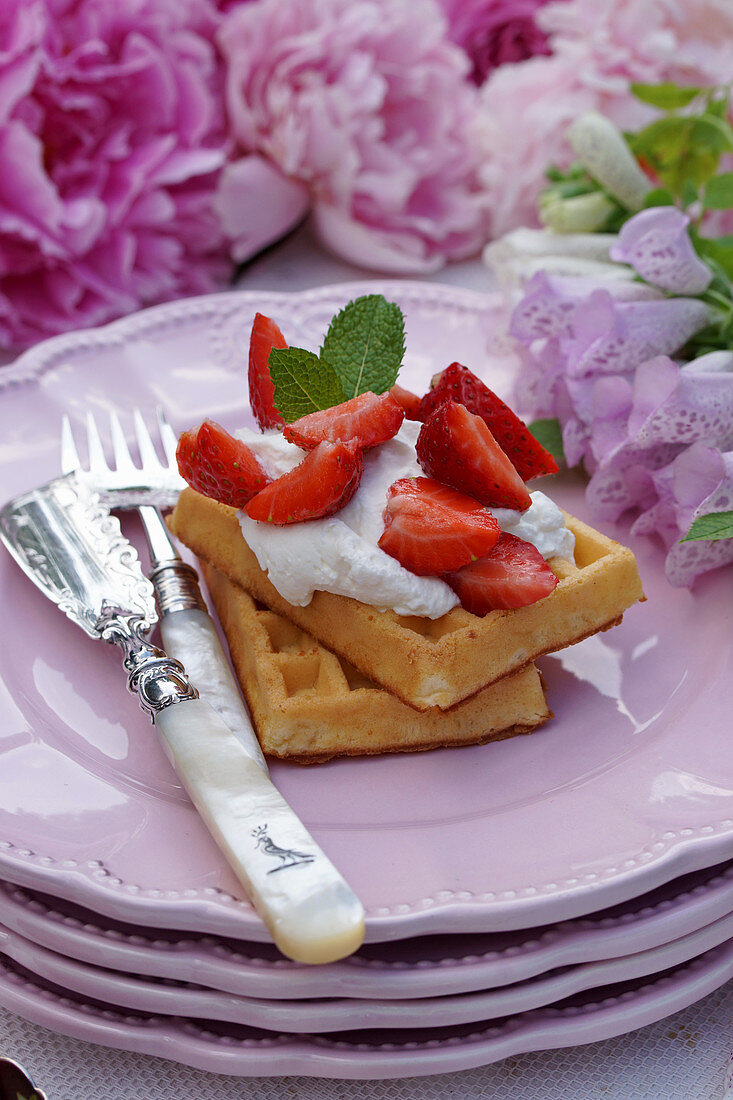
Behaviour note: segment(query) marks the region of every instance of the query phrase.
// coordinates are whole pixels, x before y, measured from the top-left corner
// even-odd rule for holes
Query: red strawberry
[[[396,383],[389,392],[403,409],[406,419],[413,420],[421,420],[420,412],[421,398],[416,394],[404,388]]]
[[[363,466],[362,451],[354,441],[340,442],[323,441],[310,451],[298,466],[272,482],[247,504],[245,510],[252,519],[282,525],[329,516],[344,507],[353,496],[360,482]]]
[[[469,495],[484,504],[523,511],[531,505],[531,499],[525,485],[514,467],[497,443],[481,417],[472,413],[464,406],[449,399],[439,406],[421,427],[416,446],[418,461],[426,474]]]
[[[451,399],[463,405],[483,419],[502,450],[506,453],[524,480],[557,472],[558,466],[551,454],[536,440],[523,421],[474,374],[460,363],[454,362],[436,378],[434,386],[421,400],[419,418],[425,421],[437,407],[447,399]]]
[[[384,516],[385,530],[378,543],[379,547],[416,575],[435,575],[460,568],[457,563],[465,564],[486,553],[498,540],[500,530],[493,515],[470,497],[428,478],[417,477],[400,479],[390,487]]]
[[[281,427],[285,421],[275,407],[273,399],[274,387],[270,375],[268,359],[272,348],[284,348],[288,346],[277,324],[265,315],[256,312],[250,338],[248,379],[250,404],[256,420],[263,431],[268,428]]]
[[[509,533],[502,533],[497,543],[487,555],[442,578],[453,588],[465,609],[476,615],[483,615],[492,610],[522,607],[535,602],[550,594],[558,583],[557,578],[534,545]]]
[[[283,431],[286,438],[306,450],[310,450],[323,440],[336,441],[355,440],[362,449],[370,448],[391,438],[398,432],[404,418],[404,413],[397,401],[388,393],[377,395],[369,391],[331,408],[309,414],[286,426]]]
[[[232,436],[216,422],[206,419],[200,426],[182,433],[178,442],[176,455],[178,467],[182,477],[197,491],[218,501],[236,508],[241,508],[269,483],[270,479],[249,447]]]

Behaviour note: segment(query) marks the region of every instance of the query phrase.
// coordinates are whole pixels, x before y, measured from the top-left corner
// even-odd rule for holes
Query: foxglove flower
[[[724,451],[699,442],[688,448],[668,465],[653,474],[652,478],[657,495],[657,502],[639,517],[632,528],[632,532],[643,534],[660,533],[669,546],[665,564],[665,572],[671,584],[680,587],[689,586],[703,573],[733,563],[733,539],[701,540],[682,541],[696,519],[706,515],[733,510],[733,450]]]
[[[593,178],[623,206],[630,210],[640,210],[651,187],[649,180],[641,169],[618,128],[607,118],[594,111],[582,114],[572,123],[567,132],[567,138],[577,158]]]
[[[612,260],[630,265],[646,281],[671,293],[683,295],[698,295],[704,293],[712,278],[712,271],[696,254],[688,233],[689,217],[674,207],[654,207],[640,212],[624,224],[610,253]]]

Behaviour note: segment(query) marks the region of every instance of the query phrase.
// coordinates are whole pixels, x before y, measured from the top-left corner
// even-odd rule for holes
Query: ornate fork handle
[[[102,639],[123,648],[123,664],[128,673],[128,690],[137,696],[142,709],[148,712],[154,721],[156,715],[165,708],[179,702],[199,698],[199,693],[190,682],[182,664],[151,643],[147,639],[148,624],[142,616],[123,614],[111,608],[97,623]]]

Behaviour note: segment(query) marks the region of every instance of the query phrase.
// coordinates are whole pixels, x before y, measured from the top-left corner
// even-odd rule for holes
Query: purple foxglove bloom
[[[628,436],[635,446],[647,448],[666,442],[685,444],[701,441],[726,449],[733,448],[733,372],[689,372],[664,355],[642,364],[636,372],[633,403],[628,420]]]
[[[696,299],[676,298],[658,301],[614,302],[607,291],[597,291],[573,317],[573,336],[567,343],[568,373],[574,375],[593,373],[622,373],[635,368],[651,357],[674,354],[698,331],[707,323],[709,312],[706,304]]]
[[[733,539],[681,541],[697,518],[713,513],[733,510],[733,451],[724,452],[699,442],[689,447],[666,467],[654,473],[652,477],[658,498],[656,504],[636,521],[632,530],[643,534],[656,529],[670,546],[665,563],[665,572],[671,584],[679,587],[690,586],[701,574],[733,562]]]
[[[580,313],[585,312],[591,302],[663,300],[661,293],[640,283],[622,280],[590,279],[571,276],[551,275],[541,270],[527,280],[522,298],[515,308],[510,321],[510,334],[524,342],[543,337],[560,336],[571,338],[575,335],[574,319],[579,306]]]
[[[688,233],[689,218],[675,207],[654,207],[640,212],[624,224],[620,231],[617,243],[611,247],[611,259],[628,264],[648,282],[664,290],[681,295],[698,295],[704,292],[712,278],[712,271],[696,254]]]

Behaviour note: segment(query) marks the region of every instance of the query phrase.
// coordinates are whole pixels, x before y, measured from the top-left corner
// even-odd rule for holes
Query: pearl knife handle
[[[156,713],[154,718],[167,755],[197,809],[283,954],[302,963],[321,964],[341,959],[357,950],[364,938],[364,909],[354,893],[308,832],[299,818],[220,716],[202,699],[185,699]]]

